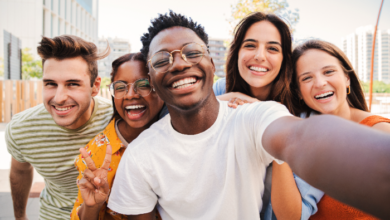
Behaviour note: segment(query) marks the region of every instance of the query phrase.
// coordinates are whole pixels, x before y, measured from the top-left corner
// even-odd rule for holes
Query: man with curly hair
[[[379,192],[368,190],[363,197],[357,197],[349,190],[343,191],[340,185],[351,187],[355,190],[361,187],[368,188],[378,185],[390,193],[390,183],[383,180],[383,176],[390,178],[390,169],[372,172],[376,166],[365,164],[364,168],[360,164],[365,155],[375,156],[382,162],[381,167],[389,167],[390,149],[387,145],[390,141],[390,136],[348,122],[333,116],[319,116],[304,120],[293,117],[283,105],[275,102],[261,102],[241,106],[236,110],[228,108],[226,102],[217,100],[212,90],[213,76],[215,69],[213,61],[207,50],[208,38],[202,26],[184,16],[171,12],[154,19],[146,34],[141,39],[143,46],[141,52],[147,57],[151,80],[159,96],[165,101],[170,114],[153,125],[130,144],[120,163],[109,201],[109,208],[119,213],[128,215],[130,219],[153,219],[156,204],[162,219],[259,219],[259,213],[262,206],[261,195],[264,189],[263,181],[267,165],[277,158],[287,161],[294,171],[311,184],[347,203],[353,204],[364,210],[373,212],[375,206],[377,216],[385,216],[390,214],[383,204],[389,204],[390,198],[381,196]],[[360,175],[371,172],[370,180],[360,179]],[[359,154],[351,155],[350,144]],[[361,169],[351,175],[351,171],[357,166]],[[324,179],[315,178],[320,176]]]

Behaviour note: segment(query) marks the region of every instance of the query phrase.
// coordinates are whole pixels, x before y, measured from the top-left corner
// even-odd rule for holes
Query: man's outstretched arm
[[[26,212],[27,202],[31,186],[33,179],[33,167],[27,162],[23,163],[19,162],[13,158],[12,159],[10,173],[10,180],[12,200],[13,200],[14,214],[16,220],[21,219],[27,219]]]
[[[390,204],[390,135],[334,116],[324,115],[309,118],[304,120],[289,116],[278,119],[270,124],[265,131],[262,140],[264,148],[272,155],[287,162],[295,173],[310,184],[334,198],[380,218],[390,219],[390,210],[388,204]]]

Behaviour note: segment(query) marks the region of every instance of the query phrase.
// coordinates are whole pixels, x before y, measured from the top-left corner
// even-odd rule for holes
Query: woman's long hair
[[[142,62],[144,66],[146,66],[146,62],[143,55],[139,52],[137,53],[132,53],[126,54],[120,57],[113,61],[112,66],[112,71],[110,75],[111,77],[111,81],[112,83],[117,73],[119,67],[123,64],[129,61],[138,61]],[[114,97],[112,97],[113,109],[114,110],[112,119],[113,118],[117,119],[121,118],[115,106]]]
[[[293,79],[290,86],[292,90],[294,97],[293,101],[295,113],[298,117],[302,113],[306,113],[307,116],[314,110],[309,107],[299,97],[300,92],[299,87],[299,83],[297,78],[297,74],[296,70],[297,62],[302,55],[308,50],[313,49],[321,50],[334,57],[339,61],[344,72],[350,79],[350,94],[347,95],[347,101],[349,106],[358,109],[365,111],[369,111],[368,110],[366,102],[362,87],[356,73],[353,68],[352,65],[344,53],[336,46],[328,42],[323,41],[319,40],[310,40],[296,47],[293,52],[292,59],[294,68],[293,75]]]
[[[278,29],[281,39],[283,59],[279,73],[272,83],[271,91],[266,100],[272,100],[280,102],[283,104],[294,114],[291,98],[291,92],[289,87],[292,79],[292,64],[291,60],[292,50],[292,41],[290,29],[284,21],[274,14],[267,14],[260,12],[255,12],[242,19],[235,29],[234,39],[232,41],[227,59],[226,70],[227,71],[226,78],[226,92],[239,92],[253,97],[250,86],[240,75],[238,67],[238,55],[247,30],[254,24],[261,21],[269,21]]]

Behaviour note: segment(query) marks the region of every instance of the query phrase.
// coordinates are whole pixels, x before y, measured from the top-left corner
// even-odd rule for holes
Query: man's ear
[[[92,87],[92,94],[93,98],[94,96],[98,95],[98,94],[100,90],[101,81],[101,77],[100,76],[96,76],[98,77],[96,78],[94,83]]]
[[[210,57],[213,69],[213,75],[215,75],[215,70],[216,72],[215,65],[212,58]]]

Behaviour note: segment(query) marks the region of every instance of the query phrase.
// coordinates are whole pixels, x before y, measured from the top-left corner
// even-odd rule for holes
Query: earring
[[[347,89],[347,94],[348,96],[351,92],[350,86],[348,86]]]
[[[152,89],[154,93],[155,91],[154,86]]]

